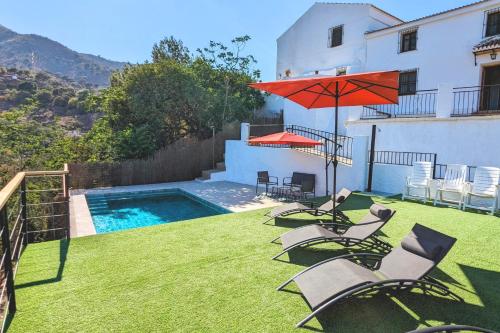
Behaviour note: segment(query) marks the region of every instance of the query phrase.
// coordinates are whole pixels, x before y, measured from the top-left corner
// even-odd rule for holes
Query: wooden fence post
[[[21,215],[22,229],[21,229],[24,235],[24,245],[27,245],[29,242],[28,230],[27,211],[27,207],[26,186],[26,178],[24,178],[21,183],[20,187],[21,193],[20,192],[21,206]]]
[[[7,208],[3,207],[0,211],[0,226],[2,229],[2,243],[4,259],[4,265],[7,293],[7,297],[9,301],[9,312],[13,314],[16,312],[16,301],[15,294],[13,273],[12,262],[12,258],[9,227],[8,224],[7,212]]]

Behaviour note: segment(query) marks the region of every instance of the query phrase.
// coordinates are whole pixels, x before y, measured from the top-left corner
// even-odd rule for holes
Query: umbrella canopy
[[[284,132],[276,133],[268,135],[250,139],[248,142],[253,145],[260,144],[285,145],[295,146],[302,147],[309,147],[318,145],[322,145],[322,143],[303,136],[288,132]]]
[[[284,97],[308,109],[341,106],[376,105],[381,104],[398,104],[399,71],[388,71],[386,72],[375,72],[337,76],[307,78],[284,80],[272,82],[258,83],[249,84],[251,87]]]
[[[337,170],[338,160],[337,156],[338,142],[338,118],[339,106],[354,106],[388,104],[398,104],[399,76],[399,71],[386,71],[384,72],[373,72],[338,76],[318,77],[286,80],[264,83],[254,83],[249,85],[253,88],[284,97],[308,109],[315,108],[335,107],[335,112],[334,117],[335,121],[333,159],[333,193],[335,196],[337,183]],[[325,169],[328,186],[328,167],[329,163],[327,157],[328,155],[325,149],[326,169]],[[336,223],[336,205],[334,205],[332,220]],[[332,141],[328,137],[324,139]],[[325,148],[329,146],[325,144]]]

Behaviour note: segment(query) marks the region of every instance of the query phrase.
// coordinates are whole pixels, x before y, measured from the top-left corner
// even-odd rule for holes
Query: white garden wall
[[[280,183],[284,177],[290,177],[294,171],[316,174],[316,195],[326,195],[325,168],[325,162],[323,158],[288,148],[276,148],[249,146],[246,141],[247,125],[242,123],[242,141],[232,140],[226,142],[226,150],[225,155],[226,171],[223,176],[225,180],[252,185],[256,184],[257,171],[267,170],[273,176],[279,177]],[[352,166],[347,166],[339,163],[337,183],[337,188],[345,187],[355,190],[364,190],[366,186],[368,141],[368,137],[355,137],[353,141],[353,154],[354,158]],[[330,165],[328,186],[331,195],[333,171],[332,165]]]
[[[347,136],[354,136],[370,135],[373,123],[377,126],[377,130],[375,150],[382,151],[397,151],[438,153],[437,162],[443,164],[457,163],[475,166],[495,166],[500,167],[500,116],[487,116],[488,117],[440,118],[433,118],[417,119],[413,118],[403,119],[391,119],[364,121],[365,120],[347,122]]]

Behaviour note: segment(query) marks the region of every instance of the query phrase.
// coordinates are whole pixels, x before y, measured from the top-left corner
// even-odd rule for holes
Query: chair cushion
[[[426,239],[419,239],[411,235],[407,235],[403,240],[401,244],[402,248],[409,252],[431,260],[433,260],[442,252],[442,247],[438,244],[430,240]]]
[[[381,205],[375,204],[373,204],[370,208],[370,210],[371,214],[372,214],[383,220],[387,219],[391,214],[391,210]]]

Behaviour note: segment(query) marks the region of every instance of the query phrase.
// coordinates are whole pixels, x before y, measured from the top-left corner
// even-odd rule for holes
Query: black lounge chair
[[[280,237],[283,250],[271,259],[275,259],[287,252],[298,247],[305,247],[326,242],[335,242],[344,246],[349,247],[361,244],[376,246],[386,251],[390,251],[392,247],[387,243],[379,239],[376,234],[392,217],[395,212],[381,205],[373,204],[370,208],[369,212],[359,223],[355,224],[327,223],[321,223],[300,227],[290,231],[273,240],[274,243]]]
[[[310,205],[306,205],[306,203],[300,202],[295,202],[287,204],[277,207],[273,209],[269,212],[264,215],[269,218],[263,222],[264,224],[275,218],[279,217],[283,217],[294,214],[305,213],[315,216],[331,215],[333,211],[334,205],[333,200],[330,200],[323,204],[318,207],[314,207],[312,203],[307,203]],[[344,202],[345,202],[352,192],[350,190],[343,188],[339,192],[335,197],[335,204],[337,207]],[[337,210],[337,215],[341,220],[348,221],[348,218],[341,211]]]
[[[472,326],[464,325],[442,325],[444,326],[429,327],[415,330],[407,332],[408,333],[438,333],[442,332],[446,333],[459,332],[473,332],[494,333],[498,333],[494,331],[487,329]]]
[[[403,240],[400,247],[395,248],[387,255],[368,253],[347,254],[322,261],[300,272],[277,288],[277,290],[281,290],[293,281],[295,281],[312,310],[311,314],[297,324],[297,327],[302,327],[319,313],[335,304],[351,298],[383,290],[410,290],[417,287],[425,292],[434,292],[443,296],[452,296],[463,302],[461,297],[450,291],[448,287],[428,275],[446,255],[455,243],[456,239],[421,225],[416,224],[410,233]]]

